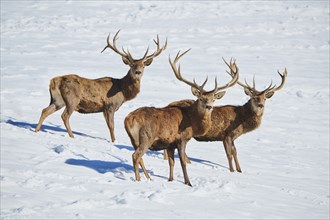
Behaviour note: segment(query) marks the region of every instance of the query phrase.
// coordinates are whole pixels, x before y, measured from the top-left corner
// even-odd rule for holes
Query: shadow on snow
[[[9,119],[5,121],[5,123],[21,128],[30,129],[28,130],[34,131],[37,125],[37,124],[30,123],[26,122],[21,122],[16,120],[10,119]],[[51,131],[58,132],[62,132],[67,133],[67,130],[62,128],[58,125],[51,125],[53,126],[47,125],[42,125],[40,131],[44,132]],[[73,131],[73,134],[76,135],[93,138],[93,139],[97,139],[108,140],[103,138],[91,136],[84,133]]]
[[[94,170],[102,174],[109,172],[115,173],[116,172],[120,171],[124,171],[128,172],[133,171],[133,166],[125,163],[123,162],[113,162],[97,160],[76,159],[75,159],[67,159],[65,162],[65,163],[70,165],[81,166],[89,168]]]
[[[212,162],[212,161],[201,159],[190,157],[189,156],[190,161],[213,167],[216,166],[223,167],[221,168],[229,169],[228,167],[221,165],[217,163]],[[134,148],[132,146],[122,145],[115,144],[114,146],[118,148],[119,149],[125,149],[129,151],[134,151]],[[163,151],[150,151],[150,150],[145,153],[145,154],[149,156],[159,155],[163,155]],[[176,153],[175,158],[179,158],[178,153],[177,155]]]
[[[120,162],[109,162],[94,160],[84,160],[68,159],[65,163],[72,165],[78,165],[87,167],[95,170],[100,173],[112,172],[118,168],[123,168],[127,170],[133,170],[133,166]],[[5,121],[5,123],[18,127],[28,129],[32,131],[36,128],[37,124],[30,123],[26,122],[22,122],[10,119]],[[217,166],[228,169],[228,167],[213,162],[208,160],[201,159],[189,157],[190,161],[213,167]],[[67,133],[67,130],[62,128],[58,125],[52,125],[54,126],[46,125],[42,125],[40,131],[45,132],[50,131]],[[108,141],[108,140],[103,138],[91,136],[80,132],[73,131],[73,134],[88,137],[95,139],[100,139]],[[115,144],[114,146],[119,149],[125,149],[133,152],[134,148],[132,146],[122,145]],[[158,156],[163,155],[162,151],[147,151],[145,155],[152,156]],[[175,158],[178,158],[178,155],[176,153]]]

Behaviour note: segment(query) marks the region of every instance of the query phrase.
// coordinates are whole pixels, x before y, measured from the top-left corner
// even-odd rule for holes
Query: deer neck
[[[263,114],[261,115],[257,115],[255,111],[253,109],[252,102],[251,98],[243,107],[242,118],[246,118],[245,119],[243,123],[245,132],[248,132],[253,130],[259,127],[261,123]]]
[[[210,129],[211,125],[211,111],[207,113],[203,112],[200,112],[198,108],[198,101],[195,101],[191,108],[189,112],[191,112],[191,116],[190,116],[193,133],[194,136],[200,136],[206,134],[209,129]]]
[[[121,86],[125,100],[126,101],[130,100],[135,98],[140,91],[140,79],[133,79],[131,76],[130,69],[127,74],[122,78],[121,82]]]

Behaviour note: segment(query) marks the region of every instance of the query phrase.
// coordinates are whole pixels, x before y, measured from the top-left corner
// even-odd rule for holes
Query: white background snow
[[[132,218],[145,219],[233,219],[329,219],[329,1],[107,1],[1,1],[1,219],[73,219],[77,218],[110,219]],[[178,157],[176,161],[174,182],[168,182],[168,162],[162,159],[162,152],[147,152],[143,159],[153,181],[147,181],[142,174],[142,182],[135,182],[131,158],[133,149],[123,126],[123,120],[128,113],[142,106],[162,107],[173,101],[189,98],[193,98],[189,87],[176,80],[169,66],[168,56],[189,48],[193,49],[180,61],[184,77],[202,82],[208,74],[210,81],[206,87],[213,88],[213,79],[217,76],[219,82],[225,83],[229,80],[222,57],[228,60],[234,56],[240,69],[240,77],[250,82],[255,74],[258,89],[264,89],[271,81],[280,84],[280,78],[275,71],[288,69],[288,77],[284,88],[267,101],[262,124],[260,128],[239,138],[236,142],[242,173],[230,173],[222,142],[202,143],[192,140],[187,144],[187,153],[193,162],[187,168],[193,188],[183,184],[183,177]],[[162,42],[168,37],[168,48],[145,69],[140,92],[137,98],[124,104],[115,115],[115,125],[116,143],[111,145],[108,129],[102,114],[73,114],[70,121],[75,134],[75,139],[69,138],[61,119],[63,109],[48,117],[39,133],[33,132],[42,109],[48,106],[50,98],[48,90],[49,80],[55,76],[73,73],[89,78],[109,76],[121,79],[129,70],[117,54],[110,50],[100,53],[106,44],[106,36],[121,29],[117,45],[129,48],[134,57],[141,58],[149,44],[151,50],[156,49],[153,40],[158,33]],[[249,99],[237,84],[228,90],[224,98],[216,102],[216,105],[242,105]]]

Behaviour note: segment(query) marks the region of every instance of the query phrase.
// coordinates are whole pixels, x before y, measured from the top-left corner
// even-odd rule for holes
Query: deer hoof
[[[190,182],[185,182],[185,184],[191,187],[192,187],[192,186]]]

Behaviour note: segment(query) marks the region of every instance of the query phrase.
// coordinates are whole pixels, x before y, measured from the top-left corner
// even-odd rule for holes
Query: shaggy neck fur
[[[257,115],[255,111],[253,111],[252,104],[252,99],[250,99],[242,108],[244,112],[242,115],[245,116],[245,120],[243,120],[244,132],[245,133],[253,130],[259,127],[261,123],[263,113],[259,116]]]
[[[191,119],[194,136],[199,135],[203,135],[210,129],[211,125],[211,111],[207,113],[206,114],[198,111],[198,101],[195,101],[191,107],[192,107],[191,112]]]
[[[130,71],[132,70],[129,70],[129,71],[125,77],[121,79],[121,88],[123,92],[124,98],[125,96],[125,101],[131,100],[131,99],[135,98],[140,91],[140,79],[135,79],[137,80],[132,79],[131,75],[130,77]]]

